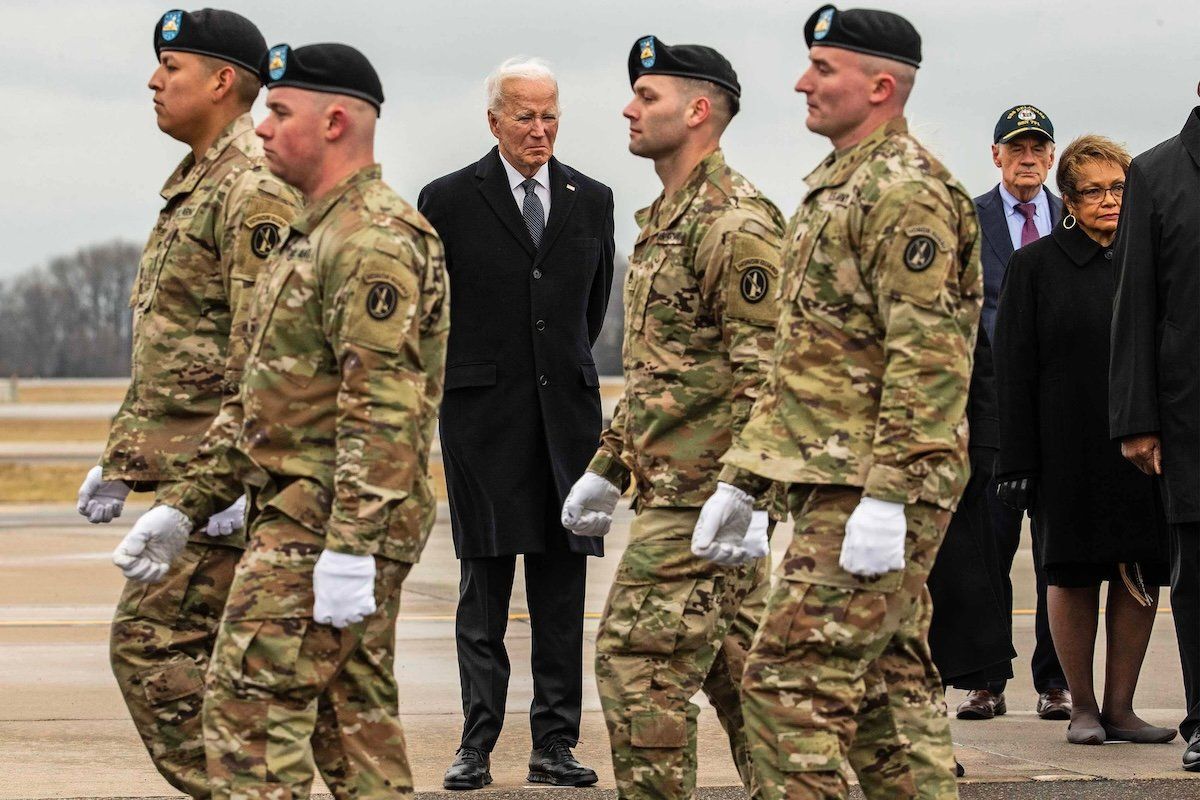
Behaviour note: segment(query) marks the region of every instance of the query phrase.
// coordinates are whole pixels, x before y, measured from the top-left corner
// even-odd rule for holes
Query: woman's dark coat
[[[1156,485],[1120,455],[1119,444],[1109,439],[1108,418],[1109,337],[1114,289],[1113,250],[1099,245],[1077,226],[1068,230],[1059,223],[1052,234],[1015,252],[1008,266],[998,309],[994,352],[1000,408],[1000,451],[996,470],[998,479],[1033,475],[1037,480],[1031,515],[1041,534],[1042,552],[1036,554],[1043,565],[1073,563],[1161,562],[1166,560],[1166,530]]]

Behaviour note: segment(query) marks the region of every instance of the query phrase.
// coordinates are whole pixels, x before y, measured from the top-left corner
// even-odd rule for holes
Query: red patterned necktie
[[[1034,219],[1036,211],[1036,206],[1032,203],[1017,203],[1014,208],[1025,218],[1021,231],[1021,248],[1039,239],[1040,237]]]

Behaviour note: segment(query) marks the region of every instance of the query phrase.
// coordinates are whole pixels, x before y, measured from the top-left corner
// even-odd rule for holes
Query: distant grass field
[[[126,384],[104,384],[94,385],[64,381],[60,383],[42,383],[31,385],[27,383],[18,384],[17,402],[27,403],[120,402],[124,397],[126,390]]]
[[[0,427],[0,442],[92,442],[103,443],[107,438],[109,427],[109,419],[80,419],[64,418],[62,419],[23,419],[5,420]]]
[[[75,502],[79,485],[87,471],[94,464],[89,462],[16,463],[0,463],[0,503],[56,503]],[[432,469],[434,483],[439,500],[446,500],[445,478],[441,463],[435,463]]]
[[[31,456],[29,461],[0,462],[0,503],[59,502],[74,502],[79,484],[86,472],[95,462],[40,461]],[[108,434],[109,419],[53,418],[4,420],[0,427],[0,443],[94,443],[98,455]],[[69,380],[21,383],[18,388],[18,401],[22,403],[64,403],[119,402],[124,396],[126,385],[109,382],[91,384]],[[624,386],[620,379],[604,378],[601,386],[602,402],[608,414]],[[433,477],[439,499],[446,500],[445,476],[441,463],[435,459],[432,467]]]
[[[0,463],[0,502],[15,503],[48,502],[74,502],[81,481],[92,464],[87,462],[55,462],[51,463]]]

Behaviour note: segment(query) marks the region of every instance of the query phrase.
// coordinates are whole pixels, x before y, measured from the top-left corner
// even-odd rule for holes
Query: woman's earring
[[[1063,228],[1068,230],[1074,228],[1078,222],[1076,218],[1073,214],[1069,213],[1063,218]]]

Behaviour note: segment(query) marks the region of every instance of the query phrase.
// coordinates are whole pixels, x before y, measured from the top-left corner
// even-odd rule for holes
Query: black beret
[[[629,55],[628,68],[631,86],[643,74],[654,74],[692,78],[710,81],[728,89],[736,97],[740,97],[740,87],[736,73],[728,60],[713,48],[690,44],[671,46],[664,43],[651,34],[636,40]]]
[[[355,48],[341,43],[320,43],[293,49],[287,44],[276,45],[270,49],[262,60],[260,76],[267,87],[293,87],[313,91],[347,95],[361,99],[371,104],[379,111],[384,100],[381,82],[377,73],[367,58]]]
[[[175,10],[167,11],[156,24],[154,32],[154,46],[156,57],[163,51],[183,51],[217,58],[245,68],[256,74],[267,47],[265,39],[257,27],[250,20],[232,11],[205,8],[194,12]]]
[[[1048,116],[1037,107],[1025,104],[1016,106],[1005,111],[1001,116],[994,129],[994,143],[997,144],[1008,141],[1024,133],[1040,134],[1054,143],[1054,128]]]
[[[832,5],[825,5],[812,14],[805,25],[805,41],[810,48],[814,45],[844,49],[897,61],[919,68],[921,58],[921,37],[915,28],[904,18],[892,12],[870,9],[852,9],[840,11]]]

